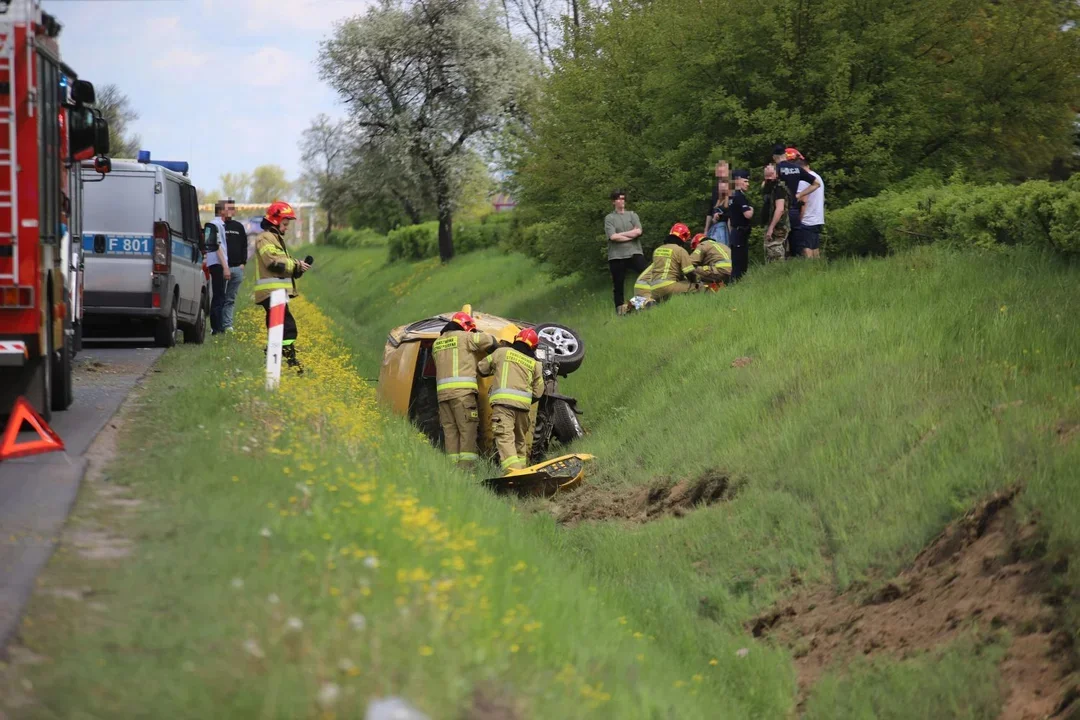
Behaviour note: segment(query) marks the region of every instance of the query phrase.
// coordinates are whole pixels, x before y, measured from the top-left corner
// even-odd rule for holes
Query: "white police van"
[[[84,283],[83,301],[84,331],[127,331],[150,325],[157,345],[167,347],[174,345],[177,329],[183,330],[185,343],[203,343],[210,292],[202,267],[201,232],[197,193],[188,176],[187,162],[151,161],[149,151],[140,151],[137,160],[113,160],[111,173],[102,177],[87,164],[83,165],[83,217]]]

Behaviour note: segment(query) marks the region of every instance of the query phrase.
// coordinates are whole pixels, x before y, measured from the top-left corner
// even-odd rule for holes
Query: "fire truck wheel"
[[[71,341],[70,336],[65,332],[63,345],[60,349],[59,360],[52,363],[52,388],[51,409],[59,411],[66,410],[73,401],[72,362]],[[65,317],[65,326],[70,325],[70,319]]]
[[[169,313],[166,317],[159,319],[155,329],[155,341],[157,346],[167,348],[173,347],[175,343],[176,332],[178,327],[177,304],[176,300],[174,299]]]

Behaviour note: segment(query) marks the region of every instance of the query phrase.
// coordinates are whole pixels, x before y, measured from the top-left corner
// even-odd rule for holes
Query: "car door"
[[[181,186],[182,209],[184,218],[182,243],[187,272],[189,277],[188,296],[190,300],[189,311],[192,317],[197,315],[199,303],[201,299],[205,277],[201,270],[202,258],[199,252],[199,240],[201,232],[201,227],[198,208],[197,193],[193,185],[186,184]]]

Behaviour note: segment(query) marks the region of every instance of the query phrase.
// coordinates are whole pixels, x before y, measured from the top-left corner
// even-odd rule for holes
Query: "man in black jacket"
[[[233,331],[232,324],[236,297],[244,277],[244,271],[248,258],[248,240],[244,225],[234,219],[236,210],[234,201],[230,199],[226,203],[225,211],[222,216],[224,223],[226,252],[229,269],[229,273],[224,295],[224,301],[222,311],[222,322],[224,331],[229,332]]]

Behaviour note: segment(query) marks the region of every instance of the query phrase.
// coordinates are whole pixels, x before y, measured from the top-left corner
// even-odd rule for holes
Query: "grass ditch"
[[[587,436],[577,447],[598,457],[588,482],[597,504],[626,503],[668,477],[668,485],[721,468],[748,481],[734,497],[680,517],[639,524],[584,522],[564,527],[548,516],[550,547],[584,562],[592,583],[626,589],[629,616],[642,619],[643,630],[677,654],[721,657],[745,648],[761,679],[776,677],[778,659],[749,639],[745,623],[806,585],[836,592],[896,576],[953,520],[997,491],[1023,480],[1025,490],[1013,508],[1022,521],[1037,514],[1042,545],[1052,562],[1080,549],[1080,491],[1073,480],[1080,461],[1080,376],[1077,365],[1080,312],[1075,266],[1029,248],[976,254],[929,246],[884,259],[769,266],[716,296],[679,298],[645,314],[616,319],[605,285],[576,278],[552,279],[522,257],[487,251],[460,256],[450,263],[386,264],[378,251],[320,251],[321,272],[308,280],[307,291],[348,328],[346,336],[365,375],[375,377],[387,329],[468,302],[476,308],[512,317],[568,324],[583,333],[589,353],[581,369],[560,385],[582,403]],[[831,701],[851,716],[926,717],[903,694],[925,681],[939,717],[996,717],[1012,692],[1000,673],[1012,640],[1001,637],[969,663],[963,639],[906,660],[887,658],[826,674],[801,708],[819,716]],[[1080,626],[1076,593],[1069,590],[1061,600],[1060,627],[1074,638]],[[1059,579],[1066,588],[1080,588],[1080,564],[1071,563]]]

